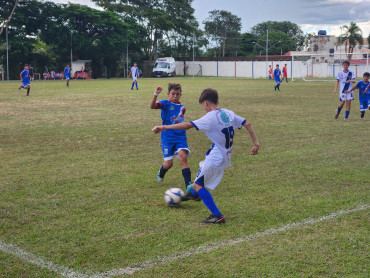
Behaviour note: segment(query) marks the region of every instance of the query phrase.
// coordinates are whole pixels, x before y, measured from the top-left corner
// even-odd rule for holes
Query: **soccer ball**
[[[175,206],[181,203],[181,197],[185,196],[184,192],[181,189],[177,188],[169,188],[165,193],[164,198],[167,205],[171,206]]]

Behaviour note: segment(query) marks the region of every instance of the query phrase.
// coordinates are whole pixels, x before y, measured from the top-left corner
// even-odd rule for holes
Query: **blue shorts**
[[[178,157],[178,152],[181,150],[186,150],[188,153],[189,155],[190,151],[190,150],[186,141],[187,140],[180,142],[162,142],[161,146],[163,153],[164,161],[166,161],[174,159],[176,157]]]
[[[281,80],[280,82],[280,77],[274,77],[274,79],[276,83],[276,84],[280,84]]]
[[[29,85],[30,85],[30,81],[29,80],[27,81],[22,81],[22,86],[25,87]]]
[[[360,101],[360,111],[365,111],[369,109],[370,107],[370,98],[360,98],[359,103]]]
[[[67,74],[65,77],[66,80],[69,80],[70,78],[69,74],[68,76]]]

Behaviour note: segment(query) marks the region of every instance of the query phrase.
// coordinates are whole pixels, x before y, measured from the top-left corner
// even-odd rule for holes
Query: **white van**
[[[175,59],[171,57],[166,57],[164,58],[159,58],[157,59],[153,68],[152,75],[154,77],[167,77],[172,76],[172,77],[176,75],[176,68]]]

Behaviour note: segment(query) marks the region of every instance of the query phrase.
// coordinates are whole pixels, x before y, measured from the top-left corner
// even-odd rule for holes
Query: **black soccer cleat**
[[[361,114],[361,118],[364,118],[365,112],[366,111],[362,111]]]
[[[221,215],[222,216],[218,217],[212,214],[213,215],[211,215],[207,218],[203,220],[201,220],[201,223],[210,224],[219,224],[224,223],[226,222],[225,218]]]

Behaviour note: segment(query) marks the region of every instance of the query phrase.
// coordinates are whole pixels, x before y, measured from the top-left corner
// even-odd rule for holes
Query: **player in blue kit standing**
[[[344,92],[352,89],[353,82],[354,84],[355,82],[355,75],[353,71],[349,70],[350,63],[348,60],[344,60],[342,64],[343,70],[339,71],[339,72],[337,76],[337,80],[333,94],[336,94],[339,85],[340,85],[339,94],[340,98],[339,99],[340,102],[337,109],[337,113],[335,115],[335,119],[338,119],[340,113],[344,105],[345,103],[346,105],[345,117],[344,120],[348,121],[349,113],[350,115],[351,101],[354,100],[352,90],[349,94]]]
[[[279,70],[279,65],[277,64],[275,69],[273,73],[274,75],[274,80],[276,84],[274,88],[275,88],[275,92],[276,90],[280,91],[280,87],[279,89],[281,82],[280,77],[282,74],[280,68]]]
[[[162,182],[166,173],[173,165],[173,158],[178,157],[182,167],[182,173],[186,188],[191,182],[191,173],[188,162],[188,156],[190,152],[187,142],[186,131],[182,130],[164,130],[161,135],[161,145],[163,153],[164,161],[157,175],[157,181]],[[162,87],[157,87],[150,104],[150,109],[161,109],[161,116],[163,125],[169,126],[175,124],[184,122],[184,117],[186,110],[185,106],[179,102],[182,95],[181,85],[177,83],[168,83],[168,92],[169,100],[161,100],[157,102],[157,98],[163,89]]]
[[[22,82],[22,84],[19,88],[19,91],[22,87],[23,88],[27,90],[27,94],[25,95],[29,96],[30,90],[30,79],[29,68],[28,64],[26,64],[24,65],[24,69],[20,74],[20,78]]]
[[[199,196],[212,214],[207,218],[200,222],[207,223],[217,224],[225,222],[225,218],[217,207],[211,194],[207,189],[214,190],[221,180],[225,169],[231,166],[231,161],[233,141],[235,133],[235,129],[240,129],[244,126],[247,130],[252,140],[254,145],[251,150],[252,155],[258,154],[259,147],[259,143],[251,125],[247,120],[237,115],[231,111],[223,108],[219,108],[218,95],[217,91],[212,89],[205,89],[200,96],[199,101],[207,112],[205,116],[195,121],[187,122],[171,125],[156,126],[151,130],[155,133],[171,130],[186,130],[192,128],[203,131],[213,143],[212,147],[207,152],[205,160],[199,163],[200,169],[194,183],[187,188],[187,192],[194,196]]]
[[[67,63],[65,70],[64,68],[64,72],[66,81],[66,85],[69,89],[69,84],[71,69]]]
[[[369,83],[370,73],[366,71],[363,75],[363,80],[359,81],[351,90],[345,91],[345,93],[349,94],[356,89],[359,89],[359,96],[360,108],[361,118],[365,118],[364,117],[366,110],[370,110],[370,81]]]
[[[135,84],[136,86],[136,90],[138,90],[138,87],[137,80],[139,76],[139,70],[137,66],[137,63],[134,63],[134,65],[131,69],[130,74],[129,72],[129,77],[132,76],[133,80],[131,89],[132,91]]]

